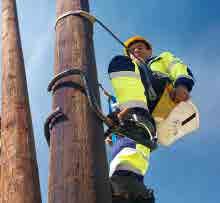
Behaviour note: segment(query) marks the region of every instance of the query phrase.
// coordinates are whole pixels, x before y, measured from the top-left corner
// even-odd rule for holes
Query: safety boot
[[[155,203],[155,199],[154,195],[153,190],[148,188],[144,185],[143,181],[138,180],[137,176],[138,175],[132,172],[128,171],[127,170],[127,174],[123,172],[123,175],[117,173],[113,175],[110,179],[112,192],[112,203],[135,203],[133,202],[142,203]]]

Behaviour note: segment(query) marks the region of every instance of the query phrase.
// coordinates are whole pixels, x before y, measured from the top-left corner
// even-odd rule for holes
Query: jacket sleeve
[[[183,63],[179,58],[175,57],[172,53],[168,52],[164,52],[159,56],[162,58],[163,62],[166,67],[166,70],[170,78],[173,82],[174,87],[176,87],[180,85],[184,85],[189,91],[191,91],[193,86],[194,86],[194,79],[193,75],[191,71],[186,64]]]
[[[135,71],[135,67],[133,63],[132,64],[132,60],[129,57],[120,55],[118,55],[114,57],[111,61],[108,68],[108,73],[110,74],[115,72],[128,71]]]
[[[135,71],[136,67],[135,65],[129,57],[118,55],[120,56],[115,56],[111,61],[108,68],[108,72],[113,89],[120,109],[137,107],[146,108],[147,110],[147,102],[145,94],[145,90],[141,80],[140,74],[136,73]]]

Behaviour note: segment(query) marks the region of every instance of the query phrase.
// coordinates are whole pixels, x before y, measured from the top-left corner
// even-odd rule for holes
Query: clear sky
[[[124,0],[112,0],[108,1],[98,0],[90,0],[91,13],[96,16],[112,29],[122,40],[136,34],[144,36],[152,42],[155,56],[168,49],[190,66],[196,78],[196,85],[192,92],[192,98],[199,108],[201,116],[201,125],[199,130],[169,148],[161,148],[152,154],[149,172],[145,178],[145,183],[153,188],[157,199],[156,203],[164,203],[169,202],[174,203],[219,203],[220,164],[218,158],[220,151],[220,142],[219,131],[220,121],[219,116],[220,112],[219,103],[220,95],[219,91],[220,73],[220,64],[219,60],[220,46],[219,40],[220,32],[220,2],[216,0],[211,1],[205,0],[186,0],[182,1],[170,0],[165,1],[159,0],[140,0],[136,1]],[[22,42],[27,76],[29,93],[35,137],[40,176],[43,202],[46,203],[48,171],[48,148],[43,133],[43,124],[46,117],[51,111],[51,96],[46,90],[48,84],[53,75],[54,53],[54,33],[55,11],[55,1],[47,0],[41,0],[35,1],[23,0],[17,2]],[[114,55],[122,53],[122,47],[107,33],[96,24],[94,30],[94,40],[99,81],[111,91],[109,80],[107,76],[107,67],[110,60]],[[106,102],[103,98],[101,103],[105,112],[107,108]]]

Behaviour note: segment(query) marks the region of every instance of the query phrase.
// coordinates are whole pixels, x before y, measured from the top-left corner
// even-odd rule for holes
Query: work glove
[[[118,116],[119,111],[115,111],[106,116],[112,121],[112,125],[119,125],[120,123]]]
[[[105,138],[105,143],[111,146],[113,145],[112,138],[111,134],[109,135]]]

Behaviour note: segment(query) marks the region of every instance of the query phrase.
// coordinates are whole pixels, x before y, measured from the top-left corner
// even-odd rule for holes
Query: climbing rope
[[[71,15],[83,17],[83,18],[88,20],[90,23],[94,24],[96,22],[108,32],[113,38],[125,48],[127,49],[127,48],[123,42],[110,30],[107,26],[94,16],[85,11],[81,10],[76,10],[74,11],[70,10],[72,11],[68,11],[63,14],[57,18],[55,25],[55,30],[57,26],[60,21],[65,18]],[[101,89],[102,89],[104,93],[108,93],[107,92],[99,82],[99,85]]]
[[[70,68],[58,74],[53,78],[48,87],[48,91],[55,91],[55,87],[54,87],[57,81],[64,77],[71,75],[79,75],[84,83],[84,87],[82,88],[79,84],[75,84],[75,88],[77,87],[84,90],[87,96],[89,104],[91,108],[99,118],[101,120],[109,127],[111,132],[115,133],[120,136],[127,136],[141,144],[148,146],[152,149],[156,149],[156,141],[151,138],[148,140],[140,138],[142,134],[148,134],[147,130],[142,127],[139,123],[133,120],[129,120],[126,122],[129,122],[129,126],[135,126],[143,129],[140,132],[135,135],[135,132],[131,132],[130,128],[126,130],[124,126],[120,126],[120,124],[115,125],[114,121],[104,114],[100,108],[88,84],[88,76],[86,72],[81,70],[78,68]],[[85,11],[79,10],[75,10],[77,11],[69,11],[58,17],[56,21],[55,28],[55,30],[57,26],[60,21],[66,17],[71,15],[83,17],[93,24],[93,23],[97,22],[100,25],[118,42],[125,48],[127,49],[127,48],[123,42],[106,26],[99,20]],[[45,124],[45,135],[49,144],[50,134],[50,129],[52,129],[53,123],[53,122],[57,122],[56,121],[57,114],[59,116],[64,116],[60,114],[60,109],[59,109],[53,113],[47,120]],[[100,87],[104,90],[104,89],[101,85]],[[145,78],[148,78],[147,74]],[[130,53],[131,53],[129,49],[128,51]],[[149,88],[150,90],[153,88]],[[151,84],[148,85],[151,86]],[[52,120],[55,119],[55,121]],[[51,124],[52,121],[52,126]]]
[[[56,29],[58,22],[68,16],[72,15],[76,16],[80,16],[84,18],[85,19],[86,19],[93,24],[96,22],[97,23],[102,27],[117,41],[125,48],[127,49],[127,48],[123,42],[104,24],[98,19],[92,15],[85,11],[81,10],[77,10],[73,11],[70,11],[66,12],[62,15],[57,18],[55,25],[55,29]]]
[[[112,124],[109,119],[109,118],[106,117],[99,107],[98,103],[96,100],[94,95],[89,87],[90,87],[88,84],[88,76],[86,72],[81,70],[78,68],[70,68],[56,75],[53,79],[49,84],[48,86],[48,90],[49,92],[52,91],[57,81],[58,81],[61,79],[70,75],[79,75],[82,80],[84,85],[83,88],[85,90],[89,103],[89,104],[92,109],[96,114],[107,126],[111,127],[112,125]]]
[[[78,68],[70,68],[56,75],[51,81],[48,86],[48,91],[54,93],[57,88],[56,89],[57,86],[61,87],[62,86],[62,82],[58,82],[62,79],[71,75],[79,75],[83,82],[83,87],[79,85],[74,83],[73,88],[77,88],[82,91],[85,92],[86,96],[87,96],[90,107],[93,111],[98,117],[101,120],[108,126],[111,132],[116,134],[120,136],[126,136],[134,140],[138,143],[145,145],[151,148],[151,149],[155,149],[156,147],[156,143],[154,139],[150,137],[150,139],[143,139],[143,135],[149,134],[148,133],[148,129],[147,131],[144,127],[140,126],[140,123],[134,120],[127,120],[128,123],[129,121],[129,125],[128,129],[124,126],[119,123],[116,124],[113,120],[104,114],[100,108],[92,91],[89,85],[88,76],[86,72],[81,70]],[[56,108],[58,109],[50,115],[46,121],[45,126],[45,136],[47,139],[49,145],[50,142],[50,131],[55,123],[59,122],[60,119],[64,120],[66,119],[64,114],[60,108]],[[135,131],[135,130],[138,126],[139,128],[139,132]]]
[[[94,16],[85,11],[81,10],[77,10],[73,11],[70,11],[66,12],[62,15],[57,18],[55,25],[55,29],[57,28],[58,22],[66,17],[71,15],[83,17],[85,19],[86,19],[93,24],[96,22],[97,23],[105,30],[120,44],[126,49],[128,53],[132,54],[139,62],[139,69],[143,70],[143,72],[145,76],[146,81],[145,81],[147,86],[146,91],[150,100],[154,101],[157,99],[157,95],[150,81],[148,74],[147,74],[145,69],[147,69],[149,73],[150,71],[151,73],[150,67],[149,69],[145,62],[145,61],[140,59],[140,58],[135,57],[135,56],[132,51],[128,49],[128,48],[113,32],[101,21]]]

